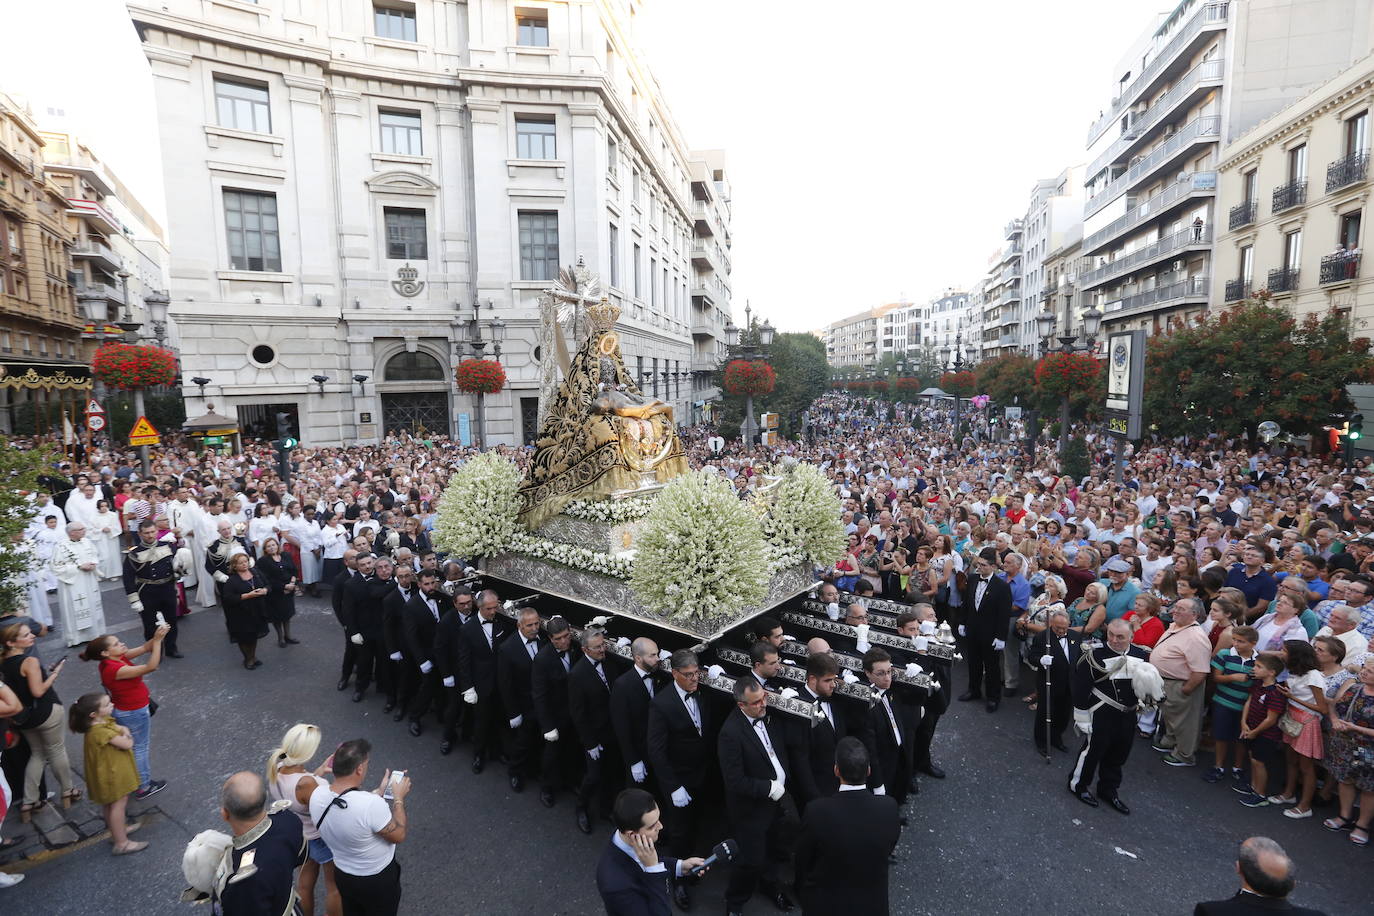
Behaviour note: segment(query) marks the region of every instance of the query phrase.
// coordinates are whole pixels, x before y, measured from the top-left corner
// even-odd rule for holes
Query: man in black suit
[[[1292,904],[1287,899],[1295,885],[1293,862],[1278,843],[1266,837],[1254,836],[1242,842],[1236,864],[1236,870],[1241,879],[1241,887],[1231,899],[1196,903],[1193,916],[1257,916],[1279,912],[1288,913],[1294,916],[1326,916],[1322,911]]]
[[[670,661],[673,683],[657,691],[650,703],[646,741],[650,769],[667,804],[665,814],[666,846],[682,858],[694,842],[708,805],[704,798],[715,749],[714,733],[717,725],[709,704],[698,689],[700,670],[698,657],[690,650],[677,650],[672,655]],[[685,910],[691,905],[686,882],[673,881],[674,900]]]
[[[783,723],[767,715],[767,691],[756,681],[744,676],[734,682],[735,709],[726,717],[716,742],[731,832],[738,845],[725,895],[728,914],[739,914],[757,887],[783,912],[795,908],[780,882],[780,865],[788,860],[798,819],[794,802],[787,791],[790,768]]]
[[[892,799],[874,796],[864,788],[869,776],[869,758],[863,743],[854,737],[845,737],[836,747],[834,770],[840,784],[836,796],[819,799],[806,808],[795,850],[795,871],[803,916],[831,916],[838,912],[882,916],[889,913],[888,874],[889,859],[900,837],[900,813]]]
[[[450,608],[444,611],[435,633],[433,658],[440,685],[438,702],[442,708],[444,729],[439,748],[441,755],[448,755],[461,736],[463,740],[471,740],[473,728],[473,718],[457,687],[459,666],[459,649],[462,627],[477,614],[473,593],[467,586],[458,586],[453,590]]]
[[[571,628],[563,617],[552,617],[545,628],[548,640],[539,651],[532,664],[531,687],[533,706],[539,732],[542,737],[540,801],[546,807],[553,807],[557,790],[580,783],[582,753],[573,724],[569,702],[569,678],[573,665],[581,658],[581,651],[573,644]]]
[[[790,682],[779,677],[778,673],[782,663],[779,648],[771,642],[760,640],[754,642],[750,647],[751,671],[754,678],[765,690],[778,694],[784,687],[789,686]]]
[[[839,679],[839,665],[830,653],[817,652],[807,657],[805,686],[798,689],[798,699],[813,706],[809,721],[790,716],[784,723],[788,733],[788,752],[792,765],[789,775],[788,790],[802,811],[816,799],[834,795],[838,789],[839,783],[834,771],[835,748],[840,739],[853,734],[861,735],[866,711],[836,696],[834,692]]]
[[[353,702],[361,702],[367,689],[376,677],[379,692],[386,692],[383,611],[379,602],[375,601],[372,591],[375,569],[375,559],[370,555],[360,555],[356,562],[356,575],[345,584],[342,605],[346,629],[351,643],[357,648],[355,690],[352,698]]]
[[[577,791],[575,815],[578,828],[585,834],[591,833],[590,808],[595,801],[600,814],[609,816],[611,809],[610,802],[625,780],[618,770],[620,752],[611,718],[611,690],[624,668],[624,662],[607,651],[606,638],[602,630],[590,629],[583,636],[583,656],[574,665],[568,677],[568,696],[570,717],[583,754],[583,777]],[[647,707],[643,715],[647,720]]]
[[[465,703],[473,707],[473,757],[472,770],[475,774],[482,773],[488,755],[499,748],[505,722],[501,721],[501,700],[498,692],[497,653],[514,629],[512,622],[498,612],[501,602],[495,590],[485,589],[479,597],[478,613],[461,626],[458,644],[458,670],[456,687]]]
[[[623,791],[615,800],[612,817],[616,829],[602,854],[597,866],[596,883],[608,916],[669,916],[671,909],[669,901],[669,884],[672,879],[685,877],[690,869],[704,865],[704,859],[697,857],[679,860],[669,857],[660,859],[654,845],[663,827],[657,803],[650,793],[631,787]]]
[[[868,786],[878,795],[889,795],[900,804],[905,804],[910,785],[909,756],[904,750],[910,739],[893,690],[893,667],[890,654],[882,648],[872,648],[863,655],[863,670],[866,681],[873,691],[874,701],[868,712],[868,725],[867,732],[869,757],[873,764]]]
[[[430,570],[418,575],[419,589],[410,592],[403,614],[403,630],[409,669],[417,688],[409,707],[409,732],[418,738],[422,732],[422,718],[429,710],[437,691],[441,677],[434,659],[434,645],[439,623],[445,611],[447,596],[440,590],[438,576]],[[398,570],[398,577],[404,575],[408,580],[415,577],[408,566]]]
[[[505,642],[497,653],[497,679],[504,717],[508,727],[506,733],[506,752],[508,760],[508,773],[511,789],[516,792],[523,791],[524,779],[541,737],[532,699],[532,672],[533,662],[544,642],[540,637],[540,617],[533,608],[525,608],[519,611],[516,634]]]
[[[969,689],[958,698],[967,702],[986,697],[986,709],[994,713],[999,707],[1002,690],[1001,677],[1001,656],[1013,611],[1011,591],[1007,583],[996,575],[998,568],[997,550],[986,546],[974,561],[974,576],[970,578],[963,600],[964,618],[958,627],[959,635],[964,638],[964,652],[969,668]]]
[[[651,638],[641,637],[634,640],[631,646],[633,666],[613,682],[611,693],[611,720],[624,766],[624,773],[630,781],[652,790],[654,783],[647,781],[649,762],[647,735],[650,704],[660,686],[656,674],[660,662],[658,646]]]
[[[1055,748],[1065,752],[1069,750],[1063,741],[1064,730],[1071,724],[1073,707],[1071,685],[1072,673],[1081,653],[1081,635],[1069,629],[1069,614],[1061,609],[1056,609],[1049,615],[1048,628],[1032,637],[1029,649],[1031,666],[1038,671],[1038,687],[1039,707],[1034,714],[1034,741],[1041,754],[1047,754],[1046,720],[1048,711],[1048,742]]]
[[[388,656],[389,681],[390,687],[383,713],[394,711],[393,720],[400,721],[413,701],[419,685],[418,672],[406,642],[405,629],[405,607],[415,592],[414,572],[410,567],[387,563],[395,570],[391,576],[393,587],[382,593],[382,600],[385,646]]]
[[[337,685],[339,691],[346,690],[356,667],[357,646],[351,641],[345,621],[343,606],[343,600],[346,586],[356,575],[357,550],[350,548],[344,551],[343,559],[344,569],[331,581],[331,605],[336,618],[344,632],[344,649],[341,670],[341,677]]]
[[[945,778],[944,770],[933,762],[931,747],[938,722],[948,708],[952,695],[952,666],[948,660],[927,654],[927,647],[935,631],[937,617],[934,607],[929,604],[916,604],[911,612],[899,615],[897,619],[897,634],[912,639],[912,659],[937,682],[940,689],[929,691],[920,703],[919,718],[912,732],[912,773],[923,773],[937,779]],[[924,624],[926,632],[921,632]]]

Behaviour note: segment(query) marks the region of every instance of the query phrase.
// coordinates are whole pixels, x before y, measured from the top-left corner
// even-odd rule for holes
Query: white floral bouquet
[[[634,565],[634,557],[630,555],[614,555],[547,539],[539,538],[524,532],[518,532],[512,537],[509,548],[513,551],[570,568],[621,579],[630,579]]]
[[[768,545],[753,511],[737,497],[731,485],[717,475],[696,471],[672,479],[658,496],[639,536],[635,563],[630,581],[638,599],[649,610],[677,619],[701,616],[719,608],[730,612],[759,605],[766,597],[772,571]]]
[[[647,516],[654,502],[649,499],[632,498],[617,500],[575,500],[564,506],[562,514],[575,518],[586,520],[615,523],[621,523],[638,520]]]
[[[772,500],[765,503],[767,507],[763,523],[763,530],[778,559],[786,558],[792,561],[782,565],[794,565],[805,561],[819,567],[831,567],[840,557],[846,546],[845,531],[840,521],[841,506],[834,487],[815,466],[803,463],[792,463],[775,468],[783,476],[780,484],[771,490]]]
[[[440,499],[433,535],[435,547],[454,555],[465,558],[496,554],[506,550],[517,532],[518,492],[522,474],[513,462],[495,452],[486,452],[461,464],[452,475]]]

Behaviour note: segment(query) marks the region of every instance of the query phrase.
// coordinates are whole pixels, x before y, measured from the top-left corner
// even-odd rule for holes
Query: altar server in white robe
[[[54,548],[50,566],[58,581],[59,614],[64,642],[68,646],[82,645],[105,632],[105,625],[100,590],[98,550],[92,542],[85,538],[86,529],[80,522],[69,522],[66,529],[67,537]]]

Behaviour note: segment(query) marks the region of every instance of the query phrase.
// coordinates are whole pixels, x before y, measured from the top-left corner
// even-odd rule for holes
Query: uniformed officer
[[[252,553],[244,537],[234,535],[232,523],[226,520],[218,522],[217,529],[218,538],[207,547],[205,557],[205,569],[210,574],[215,584],[217,600],[221,595],[223,583],[228,580],[230,572],[230,561],[236,554],[247,553],[252,561]]]
[[[234,840],[216,875],[213,910],[226,916],[291,916],[299,911],[295,873],[308,855],[300,818],[288,809],[285,800],[267,805],[267,794],[262,778],[255,773],[238,772],[226,780],[221,795],[221,815],[231,828]]]
[[[123,583],[131,608],[138,613],[142,622],[145,641],[151,639],[159,624],[158,617],[170,628],[164,643],[164,654],[171,658],[183,658],[177,649],[177,602],[174,535],[170,534],[159,540],[155,523],[151,521],[143,521],[138,528],[138,542],[124,553],[123,570]]]

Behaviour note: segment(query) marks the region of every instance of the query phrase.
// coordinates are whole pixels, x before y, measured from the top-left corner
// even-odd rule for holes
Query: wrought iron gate
[[[381,394],[384,429],[386,435],[395,431],[405,430],[414,435],[426,434],[451,436],[448,395],[444,392],[412,392],[412,393]]]

